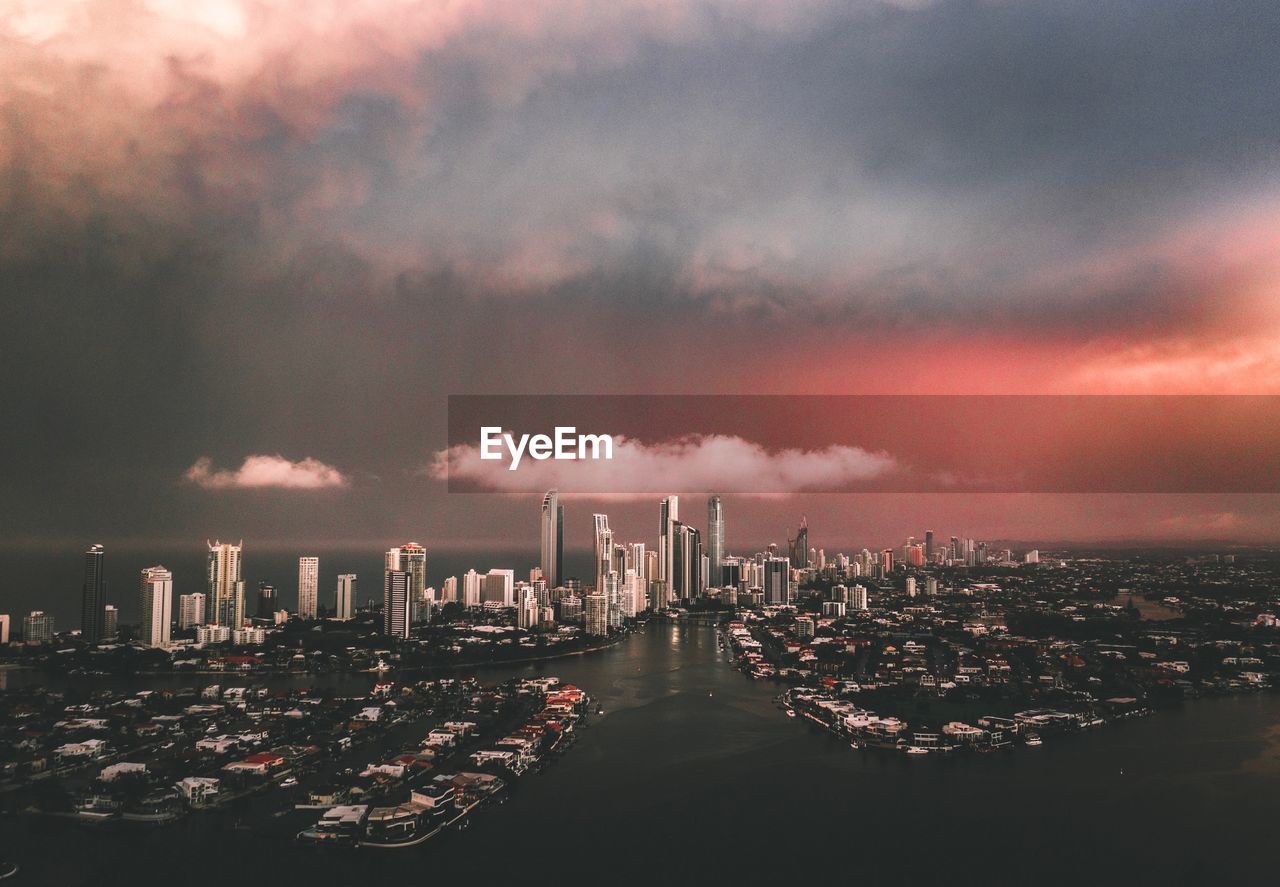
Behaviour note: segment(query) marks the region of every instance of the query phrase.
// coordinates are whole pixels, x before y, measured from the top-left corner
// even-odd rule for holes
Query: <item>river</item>
[[[944,760],[853,750],[817,728],[788,718],[771,703],[780,685],[751,681],[724,663],[710,625],[657,623],[608,651],[532,666],[487,669],[483,679],[554,673],[595,695],[603,709],[563,760],[515,785],[507,803],[481,811],[467,830],[452,832],[413,850],[320,853],[244,831],[214,829],[200,816],[160,829],[123,833],[62,824],[6,823],[5,846],[25,868],[14,884],[283,884],[624,884],[870,882],[893,884],[976,883],[1263,883],[1275,871],[1273,833],[1280,816],[1280,697],[1260,695],[1200,701],[1138,721],[1048,741],[1039,749]],[[371,676],[338,678],[344,689],[364,689]]]

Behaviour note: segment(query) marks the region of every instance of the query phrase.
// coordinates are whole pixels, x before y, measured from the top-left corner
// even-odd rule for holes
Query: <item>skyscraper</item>
[[[605,579],[613,568],[614,552],[613,535],[608,523],[607,515],[596,513],[593,517],[594,523],[594,589],[598,592],[603,591]]]
[[[787,558],[777,557],[769,557],[764,561],[763,580],[764,601],[765,605],[781,605],[788,603],[789,568],[790,564]]]
[[[410,635],[410,598],[412,583],[412,575],[407,571],[387,569],[384,576],[384,591],[383,612],[384,632],[387,636],[407,639]]]
[[[260,619],[271,619],[279,609],[278,591],[276,587],[265,581],[259,581],[257,592],[256,617]]]
[[[198,592],[179,596],[179,618],[178,622],[180,630],[186,630],[206,622],[206,595]]]
[[[520,591],[517,609],[517,627],[527,629],[534,627],[538,622],[538,608],[535,590],[527,586],[523,586]]]
[[[105,593],[104,563],[105,557],[104,547],[100,544],[93,544],[85,553],[84,581],[82,591],[81,637],[88,643],[97,643],[105,637],[104,625]]]
[[[492,569],[482,578],[481,589],[481,604],[507,608],[515,606],[514,589],[514,570],[508,569]]]
[[[356,597],[357,581],[357,574],[340,574],[337,578],[337,582],[335,606],[335,618],[344,621],[350,620],[354,617]]]
[[[473,569],[467,572],[463,577],[462,603],[465,607],[473,609],[479,608],[482,604],[481,595],[481,576]]]
[[[925,536],[924,553],[927,562],[932,562],[934,551],[934,531],[930,530],[927,530]]]
[[[119,614],[117,609],[113,604],[108,604],[104,606],[103,615],[103,620],[102,631],[104,640],[114,640],[118,637],[119,619]]]
[[[808,562],[809,548],[808,537],[807,516],[802,518],[795,540],[789,540],[789,557],[791,566],[800,569],[806,568]]]
[[[455,576],[450,576],[445,578],[442,584],[440,596],[440,604],[455,603],[458,599],[458,578]]]
[[[386,554],[385,569],[408,572],[411,576],[410,601],[410,619],[415,622],[424,602],[425,585],[426,551],[420,544],[410,542],[389,550]]]
[[[670,594],[673,599],[692,599],[700,596],[702,589],[701,583],[703,554],[700,533],[696,528],[677,522],[673,525],[672,546],[672,568],[669,586]]]
[[[242,624],[244,612],[243,585],[241,571],[242,541],[234,545],[217,541],[208,544],[208,597],[206,603],[209,617],[219,625],[238,628]]]
[[[24,620],[24,628],[23,637],[25,642],[29,644],[38,643],[48,643],[52,641],[55,633],[53,616],[42,611],[32,611]]]
[[[862,585],[854,585],[849,589],[848,606],[851,610],[864,610],[868,609],[868,591],[866,587]]]
[[[709,581],[716,586],[720,584],[720,569],[723,562],[725,531],[723,506],[721,498],[713,495],[708,500],[708,528],[707,541],[708,571]]]
[[[647,593],[650,565],[652,552],[647,552],[645,543],[631,543],[628,547],[628,552],[624,564],[624,574],[627,570],[635,575],[634,605],[636,613],[644,611],[647,606]]]
[[[672,586],[673,561],[675,542],[675,527],[679,520],[678,496],[670,496],[661,500],[658,547],[659,561],[659,572],[657,577],[666,581],[669,590]]]
[[[563,558],[563,507],[559,502],[557,490],[550,490],[544,496],[541,515],[541,570],[549,588],[554,588],[560,583]]]
[[[585,633],[592,636],[605,636],[608,632],[608,599],[606,594],[602,592],[596,592],[586,596],[584,603]]]
[[[172,572],[160,565],[141,570],[140,617],[139,641],[144,645],[150,647],[166,647],[170,641],[172,614]]]
[[[621,579],[616,571],[611,570],[605,575],[603,590],[607,600],[607,614],[608,626],[612,629],[621,628],[623,617]]]
[[[317,557],[304,556],[299,558],[298,567],[298,615],[300,619],[313,620],[318,617],[318,568],[319,562]]]
[[[8,644],[10,639],[10,616],[6,614],[0,614],[0,645]]]
[[[633,618],[644,609],[643,579],[634,569],[628,568],[625,573],[621,591],[621,603],[622,615],[627,618]]]

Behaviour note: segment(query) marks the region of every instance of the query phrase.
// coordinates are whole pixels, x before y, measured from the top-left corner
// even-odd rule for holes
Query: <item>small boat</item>
[[[918,746],[907,746],[905,749],[906,754],[911,755],[927,755],[930,751],[926,748]]]
[[[791,709],[787,709],[786,712],[787,716],[792,718],[796,717],[795,711]]]
[[[1044,744],[1041,738],[1038,734],[1032,733],[1028,733],[1025,739],[1025,744],[1030,747],[1036,747]]]

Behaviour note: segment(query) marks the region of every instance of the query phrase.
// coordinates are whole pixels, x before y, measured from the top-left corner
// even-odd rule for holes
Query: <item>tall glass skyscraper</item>
[[[658,548],[659,559],[658,578],[666,581],[669,590],[672,585],[672,578],[674,571],[673,560],[675,545],[676,526],[679,520],[678,496],[670,496],[661,500]]]
[[[713,587],[722,585],[721,568],[724,556],[724,543],[725,533],[723,505],[720,497],[712,495],[708,500],[708,533],[707,538],[708,554],[708,581]]]
[[[789,557],[791,565],[798,569],[804,569],[808,563],[809,552],[807,518],[802,517],[796,538],[789,541]]]
[[[101,544],[94,544],[85,552],[85,565],[84,582],[82,590],[82,613],[81,626],[82,638],[89,643],[95,643],[102,640],[104,636],[105,584],[104,572],[105,550]]]
[[[557,490],[550,490],[544,496],[541,515],[541,565],[542,575],[549,589],[553,589],[560,585],[563,557],[563,507],[559,502]]]

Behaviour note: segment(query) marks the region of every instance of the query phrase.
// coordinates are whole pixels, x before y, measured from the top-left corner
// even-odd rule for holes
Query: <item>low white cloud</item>
[[[436,479],[464,483],[497,493],[540,492],[551,487],[566,493],[615,495],[713,491],[744,494],[775,494],[844,490],[886,475],[898,466],[888,453],[869,451],[855,446],[833,445],[818,449],[785,449],[773,451],[737,436],[693,435],[651,444],[614,435],[614,457],[610,460],[534,461],[526,457],[515,471],[508,470],[509,461],[481,460],[479,445],[461,444],[435,453],[426,472]]]
[[[296,462],[279,455],[249,455],[237,470],[214,470],[211,458],[200,457],[184,474],[185,479],[205,489],[257,489],[268,488],[291,489],[318,489],[347,487],[350,481],[339,469],[309,457]]]

